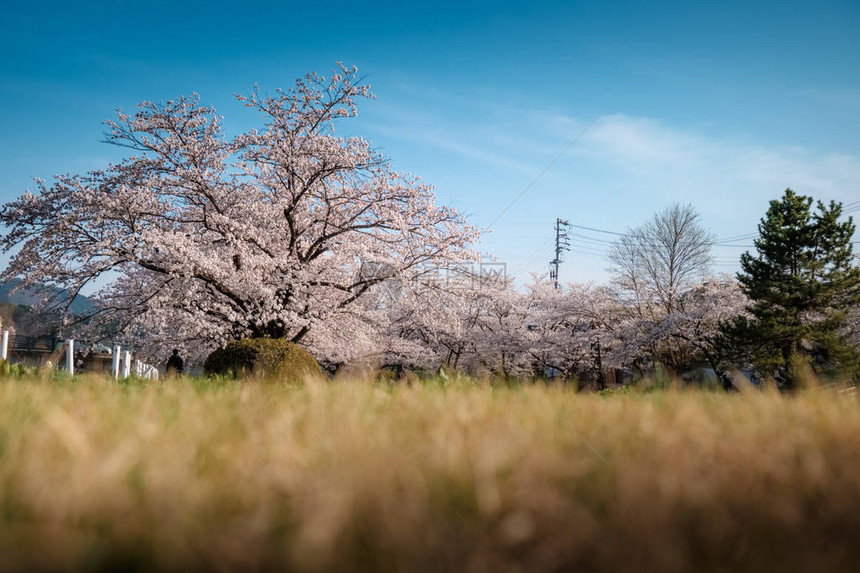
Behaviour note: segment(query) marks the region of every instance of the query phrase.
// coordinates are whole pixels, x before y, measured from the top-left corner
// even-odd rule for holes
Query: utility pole
[[[563,262],[563,253],[570,250],[569,238],[567,232],[567,228],[571,223],[568,221],[557,218],[555,225],[555,230],[556,234],[555,241],[555,258],[550,263],[550,278],[553,282],[553,286],[557,291],[559,287],[558,283],[559,267],[560,263]]]

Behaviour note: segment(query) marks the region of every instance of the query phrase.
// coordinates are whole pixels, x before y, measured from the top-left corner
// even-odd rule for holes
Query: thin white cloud
[[[708,137],[685,130],[671,127],[651,119],[614,115],[604,119],[589,134],[579,151],[604,159],[633,174],[643,177],[659,174],[661,182],[674,179],[680,184],[697,179],[700,191],[710,191],[739,201],[749,195],[774,197],[787,187],[818,198],[848,201],[860,197],[860,158],[852,155],[821,152],[801,146],[765,146]]]
[[[456,154],[468,159],[474,159],[487,164],[507,170],[514,170],[524,174],[530,174],[535,172],[535,167],[506,154],[494,152],[490,147],[468,144],[468,135],[458,134],[441,129],[406,129],[401,126],[397,127],[379,124],[372,124],[368,127],[376,133],[389,138],[427,145],[438,149]]]
[[[678,128],[652,118],[613,114],[601,117],[566,154],[597,164],[609,164],[613,169],[605,171],[607,179],[636,178],[638,188],[662,188],[660,196],[674,196],[685,193],[694,181],[697,196],[718,194],[722,197],[775,197],[787,187],[820,198],[847,201],[860,197],[860,157],[845,154],[825,153],[798,145],[771,146],[710,136],[688,129]],[[480,110],[469,110],[473,118],[467,123],[449,123],[440,114],[396,113],[390,115],[388,123],[373,123],[372,130],[384,136],[426,145],[473,159],[490,166],[534,177],[585,128],[594,118],[576,118],[565,114],[510,108],[504,113],[496,106],[492,114],[482,115]],[[565,169],[561,164],[553,167],[553,172]]]

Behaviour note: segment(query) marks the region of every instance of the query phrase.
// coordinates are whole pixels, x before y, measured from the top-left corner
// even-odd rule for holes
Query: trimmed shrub
[[[214,351],[207,358],[204,364],[205,374],[228,375],[235,378],[251,376],[283,379],[299,383],[308,375],[321,376],[321,368],[311,354],[299,346],[284,339],[256,338],[231,341],[225,346]]]

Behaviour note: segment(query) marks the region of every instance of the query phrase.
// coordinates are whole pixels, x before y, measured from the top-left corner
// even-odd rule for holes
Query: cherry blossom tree
[[[528,295],[520,292],[513,286],[513,280],[483,288],[481,300],[482,311],[475,336],[475,345],[482,367],[498,375],[506,377],[512,376],[527,377],[541,374],[530,352],[530,343]]]
[[[718,374],[724,365],[720,347],[722,326],[739,317],[746,316],[750,302],[733,277],[725,274],[716,277],[706,277],[702,282],[692,285],[678,296],[671,312],[655,316],[639,316],[629,308],[619,311],[623,317],[618,323],[614,332],[615,342],[610,360],[619,365],[629,368],[639,363],[656,360],[677,373],[697,363],[706,363]]]
[[[716,277],[708,277],[701,283],[695,285],[681,296],[677,310],[666,316],[654,326],[650,334],[656,344],[666,343],[670,340],[681,343],[673,348],[679,355],[679,364],[688,365],[697,361],[705,361],[717,372],[721,371],[722,361],[718,345],[723,325],[739,317],[748,315],[748,308],[751,302],[743,292],[737,281],[729,275],[724,274]]]
[[[233,338],[271,336],[303,342],[312,331],[315,343],[325,346],[326,337],[344,341],[357,323],[373,319],[359,302],[377,285],[386,281],[411,282],[427,264],[442,267],[474,256],[470,248],[479,235],[453,208],[437,205],[430,185],[392,170],[385,158],[361,137],[341,137],[334,132],[336,123],[357,114],[357,101],[373,96],[357,76],[357,70],[340,65],[328,78],[312,73],[297,81],[293,89],[265,97],[257,90],[238,98],[262,117],[263,127],[228,137],[221,126],[223,118],[193,95],[162,103],[143,102],[133,115],[120,112],[108,125],[107,142],[132,149],[132,154],[117,164],[82,175],[58,175],[53,185],[37,180],[37,189],[0,208],[0,221],[8,227],[0,242],[6,251],[18,249],[2,278],[23,277],[25,285],[40,283],[60,286],[75,294],[92,282],[119,276],[98,293],[99,309],[90,319],[90,327],[110,325],[125,332],[146,332],[169,344],[191,343],[206,349]]]
[[[517,375],[531,373],[529,356],[522,352],[522,335],[525,331],[525,318],[520,305],[522,295],[514,289],[511,280],[503,277],[485,276],[468,269],[453,270],[453,282],[450,276],[443,281],[433,279],[420,281],[404,291],[392,309],[390,338],[394,341],[408,341],[414,349],[424,349],[416,356],[400,356],[405,363],[442,365],[473,374]]]
[[[595,381],[598,387],[602,389],[607,368],[621,365],[611,362],[611,352],[616,343],[613,332],[618,325],[619,315],[616,304],[607,289],[591,284],[567,284],[558,290],[542,276],[535,276],[526,293],[527,316],[529,339],[526,351],[533,357],[535,370],[541,372],[556,371],[566,378],[578,377]]]

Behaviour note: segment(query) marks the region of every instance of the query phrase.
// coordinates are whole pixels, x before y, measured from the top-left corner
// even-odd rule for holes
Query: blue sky
[[[232,93],[247,93],[255,81],[265,90],[289,86],[306,71],[328,72],[337,60],[360,67],[376,95],[345,128],[370,138],[398,167],[436,185],[439,199],[461,209],[476,226],[488,226],[529,184],[534,183],[494,225],[481,246],[519,276],[547,270],[556,216],[589,227],[621,232],[675,201],[692,202],[716,236],[727,237],[753,232],[768,203],[789,186],[802,193],[849,203],[860,199],[860,3],[854,0],[826,2],[547,2],[516,6],[496,2],[368,3],[214,2],[4,3],[0,34],[0,199],[7,202],[32,186],[31,178],[98,168],[120,157],[121,150],[102,144],[103,120],[144,100],[164,100],[194,91],[224,114],[229,130],[252,128],[256,118],[233,100]],[[605,241],[613,236],[578,229],[560,276],[564,281],[606,280]],[[718,247],[714,271],[734,271],[741,248]],[[535,178],[593,121],[592,127],[535,182]]]

